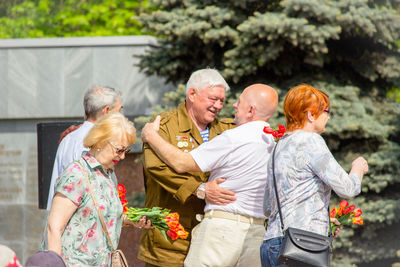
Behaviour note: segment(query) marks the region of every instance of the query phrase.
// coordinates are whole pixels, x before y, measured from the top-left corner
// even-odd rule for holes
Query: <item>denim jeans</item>
[[[288,267],[288,266],[281,264],[278,260],[279,251],[280,249],[283,237],[278,237],[272,239],[266,240],[263,242],[260,248],[260,254],[262,267]]]

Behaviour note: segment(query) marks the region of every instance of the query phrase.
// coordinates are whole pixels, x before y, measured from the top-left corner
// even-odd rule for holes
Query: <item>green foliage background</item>
[[[245,86],[258,82],[270,84],[279,90],[281,102],[277,114],[271,121],[272,125],[284,123],[282,103],[285,93],[293,86],[305,81],[329,93],[334,116],[330,121],[324,136],[331,150],[345,169],[350,170],[352,160],[361,154],[369,161],[370,170],[362,182],[362,194],[350,202],[363,208],[365,225],[361,227],[350,227],[342,231],[334,246],[333,266],[350,266],[363,263],[382,264],[382,260],[389,259],[392,263],[400,252],[400,219],[397,215],[400,211],[400,137],[399,132],[400,104],[391,99],[399,97],[400,79],[400,55],[398,43],[400,32],[399,1],[341,0],[296,0],[270,1],[248,0],[235,1],[191,0],[155,0],[151,1],[159,10],[141,15],[140,20],[147,31],[163,37],[159,46],[141,58],[140,67],[149,74],[158,74],[175,83],[185,82],[193,70],[210,67],[220,70],[231,86],[233,92],[220,116],[233,116],[230,105]],[[164,101],[169,105],[156,107],[156,112],[172,107],[184,98],[183,85],[179,85],[176,91],[166,95]],[[338,203],[339,199],[333,196],[332,205]]]
[[[30,0],[28,1],[8,0],[0,3],[0,38],[24,38],[47,37],[66,37],[91,36],[142,35],[142,25],[138,22],[137,17],[141,12],[152,10],[147,0],[48,0]]]

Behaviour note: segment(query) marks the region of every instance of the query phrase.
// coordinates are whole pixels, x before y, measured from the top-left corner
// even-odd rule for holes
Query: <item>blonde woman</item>
[[[84,153],[78,161],[70,164],[63,172],[55,183],[55,194],[49,216],[42,249],[52,250],[62,256],[67,266],[110,266],[111,247],[105,234],[102,230],[102,226],[86,181],[85,174],[87,175],[111,238],[114,249],[118,246],[122,224],[132,224],[137,227],[151,228],[150,221],[146,222],[144,217],[136,224],[131,223],[123,215],[123,209],[117,193],[117,181],[113,167],[121,160],[125,159],[125,155],[129,150],[129,146],[135,142],[136,132],[132,123],[120,113],[113,113],[102,116],[95,124],[84,139],[84,146],[91,150]]]

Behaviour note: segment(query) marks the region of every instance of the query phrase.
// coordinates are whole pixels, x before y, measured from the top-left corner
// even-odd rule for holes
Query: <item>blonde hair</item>
[[[83,145],[88,148],[99,147],[104,146],[106,142],[119,137],[123,140],[127,140],[128,145],[132,145],[136,139],[136,130],[132,122],[128,120],[125,116],[118,112],[113,113],[105,114],[97,120],[93,127],[89,132],[84,139]]]

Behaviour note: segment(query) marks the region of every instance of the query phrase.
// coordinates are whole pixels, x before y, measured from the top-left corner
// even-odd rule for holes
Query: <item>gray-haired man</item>
[[[121,100],[121,93],[110,87],[104,86],[95,86],[87,91],[85,94],[83,103],[85,112],[85,121],[81,127],[65,136],[62,140],[58,147],[54,164],[50,185],[47,206],[47,210],[50,210],[54,194],[54,185],[56,180],[68,164],[81,157],[83,151],[89,150],[83,146],[83,140],[98,118],[110,112],[118,112],[122,109]]]

